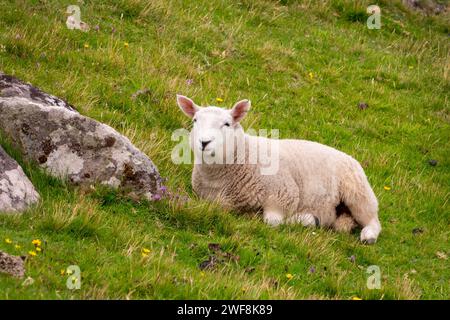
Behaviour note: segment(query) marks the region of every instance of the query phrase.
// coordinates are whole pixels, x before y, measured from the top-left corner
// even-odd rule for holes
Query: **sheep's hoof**
[[[370,239],[366,239],[362,240],[363,245],[364,244],[371,245],[375,243],[376,241],[376,239],[374,238],[368,238]]]
[[[376,225],[368,225],[361,230],[360,238],[362,243],[369,244],[373,244],[376,242],[380,229],[380,227]]]
[[[318,227],[320,226],[320,221],[318,217],[314,216],[315,226]]]

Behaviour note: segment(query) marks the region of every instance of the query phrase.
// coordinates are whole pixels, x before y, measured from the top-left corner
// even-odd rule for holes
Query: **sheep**
[[[214,106],[202,107],[198,106],[188,97],[177,95],[177,104],[185,114],[193,120],[193,127],[190,133],[189,143],[194,155],[194,166],[192,174],[192,186],[195,193],[201,198],[218,202],[226,208],[239,212],[262,212],[264,221],[270,225],[275,226],[284,223],[300,223],[305,226],[315,227],[319,226],[332,228],[338,231],[349,231],[358,225],[362,228],[360,238],[362,243],[375,244],[382,227],[378,218],[378,201],[360,164],[352,157],[331,147],[312,141],[288,139],[272,139],[246,134],[240,123],[251,107],[251,102],[247,100],[238,101],[230,110]],[[264,146],[269,148],[273,154],[272,161],[278,162],[275,172],[267,174],[262,171],[269,165],[260,161],[251,162],[249,153]]]

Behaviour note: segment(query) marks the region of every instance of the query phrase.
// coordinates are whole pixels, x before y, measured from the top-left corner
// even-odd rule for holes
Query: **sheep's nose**
[[[213,140],[202,140],[200,141],[202,146],[202,150],[205,150],[206,146]]]

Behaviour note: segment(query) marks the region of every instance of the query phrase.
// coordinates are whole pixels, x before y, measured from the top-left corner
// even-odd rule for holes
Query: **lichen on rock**
[[[79,114],[73,107],[63,100],[42,91],[11,76],[0,74],[0,129],[23,153],[25,158],[36,162],[53,176],[66,179],[71,183],[78,185],[89,185],[96,183],[127,189],[150,200],[158,193],[161,186],[161,178],[155,165],[144,153],[139,150],[125,137],[109,126]]]
[[[5,213],[17,213],[26,210],[31,205],[39,201],[39,196],[31,182],[25,174],[19,164],[14,160],[0,147],[0,212]]]
[[[13,256],[1,251],[0,252],[0,273],[5,273],[18,278],[23,278],[25,274],[25,267],[24,265],[25,257]]]

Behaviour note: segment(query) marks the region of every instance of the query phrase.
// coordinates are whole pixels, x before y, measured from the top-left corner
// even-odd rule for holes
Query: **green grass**
[[[450,95],[449,16],[429,17],[407,11],[396,1],[379,1],[382,11],[382,29],[367,30],[365,9],[371,1],[139,1],[87,1],[81,6],[81,18],[92,27],[88,33],[68,30],[65,25],[65,8],[76,1],[1,1],[0,25],[0,69],[67,100],[83,114],[109,124],[128,137],[156,163],[169,188],[190,199],[139,203],[110,190],[82,190],[48,177],[33,164],[25,163],[18,152],[2,138],[2,144],[22,165],[42,196],[41,204],[21,216],[0,216],[0,249],[13,254],[28,254],[33,239],[43,240],[43,252],[26,260],[27,276],[35,280],[31,285],[0,274],[0,298],[173,299],[177,298],[210,299],[296,299],[300,298],[347,299],[357,296],[366,299],[444,299],[450,296],[450,261],[438,257],[439,252],[450,256]],[[173,165],[170,155],[175,143],[170,140],[173,129],[191,126],[175,104],[175,93],[187,94],[200,104],[216,104],[216,96],[225,100],[218,105],[230,107],[239,99],[251,98],[253,107],[244,124],[245,128],[278,128],[282,138],[299,138],[317,141],[347,152],[361,162],[379,200],[383,231],[375,246],[361,246],[357,236],[291,226],[274,229],[267,226],[256,216],[242,216],[198,199],[192,191],[190,181],[191,165]],[[227,259],[214,270],[201,272],[198,265],[211,254],[208,243],[220,243],[222,250],[240,258]],[[82,288],[75,291],[67,290],[61,270],[72,264],[81,266]],[[381,290],[368,290],[366,267],[378,264],[382,275]],[[148,87],[150,94],[131,99],[133,92]],[[141,257],[142,248],[151,249],[148,257]],[[358,109],[359,101],[370,105],[366,110]],[[436,167],[428,165],[430,158],[439,161]],[[422,228],[424,233],[413,235],[413,228]],[[5,237],[12,239],[14,244],[4,242]]]

